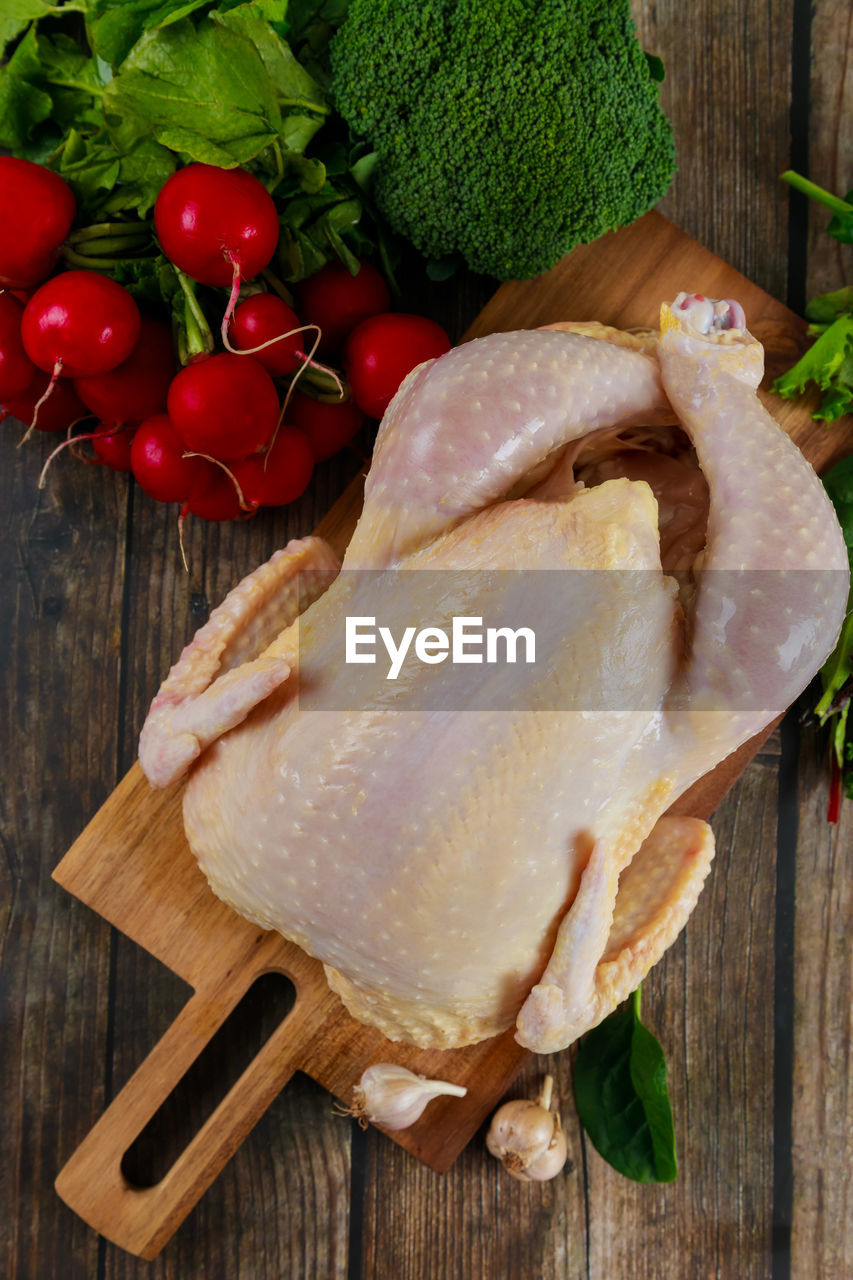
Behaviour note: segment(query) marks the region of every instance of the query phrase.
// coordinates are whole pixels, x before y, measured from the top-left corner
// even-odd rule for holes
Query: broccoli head
[[[529,278],[546,270],[572,248],[637,219],[665,194],[676,168],[672,131],[660,105],[650,62],[637,41],[628,0],[358,0],[351,0],[346,18],[331,43],[332,88],[336,106],[354,134],[369,141],[378,156],[372,192],[377,206],[390,225],[430,258],[460,254],[472,269],[507,279]]]

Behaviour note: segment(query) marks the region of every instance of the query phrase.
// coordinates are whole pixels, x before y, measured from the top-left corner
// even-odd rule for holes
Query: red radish
[[[272,446],[266,455],[257,454],[234,463],[233,471],[248,507],[284,505],[300,497],[307,487],[313,471],[314,461],[310,446],[304,434],[296,428],[281,426]]]
[[[319,401],[295,391],[290,401],[287,413],[288,423],[302,431],[307,436],[316,463],[327,460],[345,446],[357,433],[364,421],[365,414],[352,399],[335,402]]]
[[[423,316],[399,313],[384,313],[364,319],[350,334],[345,347],[344,365],[355,402],[371,417],[381,418],[402,381],[417,365],[446,353],[451,345],[447,334],[437,323]]]
[[[390,305],[390,292],[384,279],[378,271],[367,262],[361,262],[357,274],[353,275],[341,261],[328,263],[299,286],[300,310],[305,322],[318,325],[322,335],[320,350],[328,354],[337,353],[351,330],[369,316],[387,311]]]
[[[135,432],[131,448],[131,465],[134,476],[145,492],[159,502],[181,502],[185,501],[201,468],[201,459],[184,457],[185,447],[173,427],[167,414],[157,414],[141,423]]]
[[[25,352],[21,337],[21,320],[24,309],[22,303],[9,293],[0,291],[0,400],[22,395],[35,380],[37,369]]]
[[[278,423],[279,403],[275,386],[266,370],[253,357],[222,353],[194,361],[183,368],[172,381],[168,395],[168,412],[175,429],[188,450],[211,455],[222,460],[244,457],[257,451],[270,440]]]
[[[92,411],[105,421],[118,423],[143,420],[166,409],[168,389],[175,372],[175,357],[170,327],[166,323],[143,317],[137,343],[128,357],[120,365],[106,373],[74,379],[74,387],[81,399]]]
[[[0,159],[0,285],[16,289],[27,289],[37,285],[47,278],[54,266],[61,246],[69,231],[76,212],[75,200],[70,187],[61,177],[44,167],[25,160],[2,155]]]
[[[228,324],[236,303],[240,282],[252,278],[267,266],[277,246],[279,234],[278,214],[271,196],[259,179],[243,169],[223,169],[199,163],[194,163],[175,172],[162,187],[154,207],[155,230],[164,253],[182,271],[199,283],[232,288],[222,325],[223,341],[227,336]]]
[[[199,517],[211,521],[221,521],[245,518],[254,511],[248,512],[241,506],[237,486],[232,475],[206,459],[198,459],[199,467],[185,503],[186,510]]]
[[[299,319],[289,306],[278,296],[268,293],[253,295],[239,304],[234,311],[230,324],[229,337],[234,347],[241,351],[252,351],[253,356],[273,377],[292,373],[305,359]],[[272,343],[260,350],[251,350],[268,342]]]
[[[131,452],[135,431],[125,428],[112,431],[104,435],[93,435],[91,443],[94,451],[99,461],[111,469],[120,472],[132,472]],[[102,422],[97,430],[102,430],[108,425]]]
[[[154,217],[157,236],[166,256],[192,279],[204,284],[226,287],[231,285],[235,265],[242,279],[251,279],[267,266],[276,248],[279,234],[278,216],[271,196],[259,179],[242,169],[223,169],[199,163],[194,163],[175,172],[162,187],[155,204]]]
[[[136,344],[140,330],[140,315],[135,301],[125,288],[109,278],[92,271],[74,270],[59,274],[40,287],[33,295],[25,308],[22,323],[22,336],[25,349],[31,360],[42,370],[67,377],[83,377],[107,372],[126,360]]]
[[[48,432],[63,431],[77,421],[91,415],[76,393],[70,381],[60,381],[55,384],[49,400],[44,398],[50,384],[50,379],[42,370],[37,370],[35,380],[23,395],[5,400],[5,408],[25,425],[31,424],[37,403],[42,401],[35,426],[38,430]]]

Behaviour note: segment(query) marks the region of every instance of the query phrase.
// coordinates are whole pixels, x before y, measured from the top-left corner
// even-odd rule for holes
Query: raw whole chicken
[[[279,931],[324,962],[330,984],[353,1014],[393,1038],[438,1048],[472,1043],[517,1024],[517,1040],[539,1053],[562,1049],[627,996],[676,937],[694,906],[714,853],[710,828],[702,821],[664,816],[683,790],[788,706],[821,666],[837,639],[848,591],[847,555],[835,515],[814,472],[756,397],[764,359],[738,304],[682,295],[662,310],[661,335],[626,335],[597,324],[498,334],[468,342],[411,373],[382,421],[361,515],[341,572],[333,552],[316,537],[291,543],[236,588],[183,652],[154,701],[139,742],[142,766],[154,786],[167,785],[189,769],[183,813],[189,843],[214,891],[250,920]],[[369,581],[401,584],[382,599],[412,602],[413,570],[463,571],[450,611],[487,614],[490,598],[476,583],[525,582],[532,570],[609,570],[576,580],[609,582],[551,636],[545,696],[526,704],[394,703],[431,685],[448,667],[409,663],[399,685],[377,699],[375,669],[341,668],[339,641],[347,616],[369,614]],[[337,691],[321,711],[310,707],[316,691]],[[489,678],[499,682],[525,680],[519,666]],[[547,631],[551,609],[540,591],[538,620]]]

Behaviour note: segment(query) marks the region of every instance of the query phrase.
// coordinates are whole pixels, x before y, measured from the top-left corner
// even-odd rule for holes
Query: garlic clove
[[[566,1163],[567,1145],[558,1113],[550,1111],[553,1077],[547,1076],[538,1100],[513,1100],[501,1106],[493,1116],[486,1140],[488,1150],[499,1159],[510,1174],[522,1181],[545,1181],[557,1175]]]
[[[356,1116],[365,1125],[369,1121],[389,1130],[399,1130],[407,1128],[419,1119],[427,1105],[434,1098],[440,1095],[462,1097],[467,1093],[467,1088],[443,1081],[428,1079],[396,1064],[378,1063],[367,1067],[353,1091],[353,1106],[344,1113]]]
[[[544,1181],[549,1180],[561,1172],[566,1162],[568,1153],[566,1137],[562,1129],[558,1116],[555,1116],[557,1123],[551,1140],[545,1151],[539,1154],[520,1172],[514,1175],[521,1180],[528,1181]]]

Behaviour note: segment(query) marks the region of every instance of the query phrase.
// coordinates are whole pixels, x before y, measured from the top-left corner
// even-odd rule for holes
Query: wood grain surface
[[[248,924],[212,895],[187,846],[180,809],[183,786],[152,791],[135,763],[54,872],[56,881],[192,985],[194,994],[59,1174],[56,1186],[65,1203],[111,1241],[148,1259],[155,1257],[282,1087],[301,1068],[348,1106],[365,1065],[378,1061],[397,1062],[423,1075],[466,1086],[466,1098],[433,1103],[418,1123],[389,1136],[435,1171],[445,1172],[492,1110],[527,1058],[510,1033],[462,1050],[428,1052],[394,1044],[352,1020],[327,988],[320,965],[287,941]],[[653,211],[632,226],[575,251],[540,279],[500,287],[464,335],[464,340],[515,327],[531,328],[560,319],[599,319],[622,329],[654,325],[662,298],[674,297],[681,282],[710,296],[739,298],[764,346],[768,380],[794,357],[802,337],[802,323],[781,304]],[[142,1189],[129,1185],[121,1167],[124,1156],[258,977],[271,972],[285,973],[296,987],[295,1007],[154,1186]],[[778,420],[817,468],[853,447],[853,431],[819,429],[801,402],[784,402],[763,391]],[[677,802],[678,813],[708,817],[766,738],[768,729],[691,787]],[[357,477],[316,529],[342,557],[361,509],[362,484]]]
[[[609,1171],[579,1133],[571,1100],[571,1053],[533,1063],[512,1092],[531,1092],[548,1066],[556,1075],[571,1154],[566,1174],[544,1187],[524,1187],[503,1176],[476,1138],[448,1174],[437,1176],[384,1139],[330,1115],[328,1094],[300,1075],[278,1096],[214,1185],[153,1264],[133,1258],[87,1229],[52,1191],[55,1174],[188,999],[187,985],[50,881],[55,864],[132,763],[141,719],[168,663],[230,586],[286,540],[314,526],[362,464],[353,453],[320,467],[307,497],[287,511],[264,513],[248,526],[196,527],[189,536],[190,576],[179,570],[173,514],[101,470],[59,465],[42,495],[35,485],[49,442],[18,450],[6,424],[0,473],[4,785],[0,813],[0,1102],[5,1126],[0,1158],[0,1274],[11,1279],[205,1280],[535,1278],[608,1280],[761,1277],[836,1280],[853,1272],[851,1168],[851,806],[834,831],[825,825],[825,748],[795,711],[752,763],[716,813],[716,868],[686,932],[644,985],[644,1012],[667,1049],[680,1158],[679,1180],[667,1188],[634,1187]],[[661,211],[779,300],[799,309],[812,292],[851,281],[851,256],[823,236],[827,215],[789,197],[777,174],[792,163],[837,191],[850,187],[851,9],[841,0],[709,0],[686,9],[672,0],[637,0],[634,7],[643,43],[667,62],[664,102],[676,128],[681,169]],[[493,291],[493,282],[466,275],[439,286],[410,281],[408,299],[461,334]],[[220,1051],[223,1078],[271,1031],[263,1014],[241,1024]],[[180,1125],[190,1132],[204,1109],[198,1093],[164,1120],[157,1147]]]

